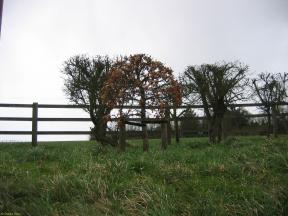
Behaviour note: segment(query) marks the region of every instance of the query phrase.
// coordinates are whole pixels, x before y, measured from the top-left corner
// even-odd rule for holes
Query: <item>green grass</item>
[[[269,140],[262,137],[238,137],[229,139],[218,145],[209,145],[206,138],[182,139],[180,145],[174,144],[170,145],[166,151],[160,150],[160,140],[150,140],[150,152],[142,153],[141,140],[130,141],[131,145],[125,153],[120,153],[111,147],[104,148],[92,142],[66,142],[42,143],[34,149],[28,144],[0,144],[0,214],[7,213],[16,213],[22,215],[144,215],[245,215],[288,215],[288,141],[287,137]]]

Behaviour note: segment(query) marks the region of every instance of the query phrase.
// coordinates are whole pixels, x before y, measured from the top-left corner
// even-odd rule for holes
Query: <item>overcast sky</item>
[[[0,103],[31,103],[35,101],[41,103],[68,103],[62,90],[63,86],[62,74],[60,73],[63,62],[68,58],[76,54],[105,55],[115,56],[121,54],[146,53],[163,62],[174,70],[176,75],[182,72],[188,64],[212,63],[223,60],[230,61],[239,60],[249,65],[252,75],[263,71],[276,72],[288,72],[288,0],[282,0],[140,0],[15,0],[4,0],[1,37],[0,42]],[[0,130],[6,127],[1,122]]]

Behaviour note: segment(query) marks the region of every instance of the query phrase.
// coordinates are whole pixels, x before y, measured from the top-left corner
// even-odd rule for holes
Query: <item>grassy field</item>
[[[241,137],[231,138],[218,145],[209,145],[206,138],[182,139],[180,145],[174,144],[170,145],[166,151],[160,151],[160,140],[151,140],[151,149],[149,153],[143,153],[140,140],[130,141],[131,145],[125,153],[120,153],[111,147],[104,148],[92,142],[66,142],[42,143],[34,149],[28,144],[0,144],[0,215],[10,214],[19,215],[141,215],[246,215],[288,215],[288,139],[284,137],[273,140],[269,140],[262,137]]]

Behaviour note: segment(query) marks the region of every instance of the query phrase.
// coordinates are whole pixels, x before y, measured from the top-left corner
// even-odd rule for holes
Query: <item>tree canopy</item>
[[[175,79],[173,75],[173,71],[162,63],[145,54],[137,54],[133,55],[122,57],[118,59],[111,69],[109,77],[103,89],[103,99],[110,108],[113,108],[117,106],[132,105],[140,106],[140,110],[136,109],[132,110],[130,109],[125,112],[120,107],[120,115],[126,118],[131,115],[140,116],[142,123],[138,126],[142,126],[143,134],[143,150],[148,151],[148,140],[147,129],[145,120],[146,116],[146,106],[156,106],[160,109],[154,109],[154,114],[159,117],[163,117],[165,112],[165,107],[175,105],[179,105],[181,102],[181,88],[179,84]]]
[[[262,103],[261,109],[267,114],[268,118],[267,136],[270,136],[271,128],[271,111],[273,115],[279,112],[279,103],[284,102],[287,97],[287,89],[288,73],[282,73],[284,74],[279,73],[275,74],[269,73],[260,73],[257,78],[252,79],[252,90],[255,97],[256,95],[256,99]],[[274,136],[277,136],[277,122],[276,115],[273,118],[273,130]]]
[[[237,101],[245,98],[245,88],[248,83],[246,76],[249,67],[238,62],[221,62],[223,63],[207,64],[203,64],[199,66],[189,66],[187,67],[181,80],[184,87],[184,95],[188,101],[196,102],[201,101],[204,107],[204,111],[209,123],[209,136],[211,142],[220,142],[222,138],[222,121],[228,105]]]
[[[104,117],[110,113],[111,107],[107,106],[103,101],[102,96],[102,89],[104,85],[107,80],[109,72],[113,62],[109,57],[105,56],[98,56],[90,58],[90,57],[83,55],[77,55],[70,58],[64,62],[64,66],[62,71],[64,75],[64,91],[68,97],[70,101],[80,105],[85,105],[84,109],[88,112],[93,123],[94,124],[93,135],[95,139],[103,144],[111,143],[111,140],[106,139],[106,133],[107,123],[104,118]]]

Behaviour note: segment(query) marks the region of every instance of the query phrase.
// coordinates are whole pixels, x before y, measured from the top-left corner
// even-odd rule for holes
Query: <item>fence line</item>
[[[72,108],[81,109],[86,108],[89,106],[81,105],[74,105],[52,104],[39,104],[35,102],[32,104],[14,104],[0,103],[0,107],[13,108],[32,108],[32,117],[0,117],[0,121],[32,121],[32,131],[0,131],[0,134],[5,135],[32,135],[32,145],[35,146],[37,145],[37,135],[88,135],[92,133],[89,131],[38,131],[38,122],[45,121],[67,121],[74,122],[91,121],[91,118],[44,118],[38,117],[38,108]],[[163,120],[155,118],[148,118],[144,119],[138,118],[128,118],[127,121],[143,121],[146,123],[161,123]],[[232,108],[241,107],[259,107],[264,105],[260,103],[247,103],[243,104],[231,104],[227,106]],[[205,119],[204,115],[199,117],[174,117],[168,119],[171,121],[180,121],[192,119]],[[187,105],[185,106],[179,106],[175,109],[203,108],[203,105]],[[267,114],[252,114],[250,115],[245,115],[245,117],[253,118],[254,117],[267,117]],[[124,106],[124,108],[129,109],[140,109],[140,106]],[[145,109],[156,109],[160,107],[154,106],[146,106]],[[288,105],[287,101],[276,105]],[[279,116],[288,116],[288,113],[283,113]],[[171,106],[167,109],[174,109],[176,108]],[[112,119],[113,122],[118,119]]]
[[[88,108],[89,106],[90,105],[85,105],[59,104],[40,104],[36,103],[38,104],[38,108],[70,108],[79,109]],[[20,108],[32,108],[33,106],[33,104],[16,104],[0,103],[0,107]],[[264,104],[260,103],[242,103],[240,104],[230,104],[227,106],[232,108],[240,107],[255,107],[264,106]],[[178,106],[177,109],[198,108],[203,108],[203,105],[180,105],[182,106]],[[115,109],[121,108],[128,109],[141,109],[141,107],[139,106],[130,105],[128,106],[116,106]],[[157,109],[160,107],[158,106],[145,106],[145,109]],[[277,105],[288,105],[288,102],[280,102],[282,103],[277,103]],[[168,108],[172,109],[175,107],[171,106],[168,106]]]

